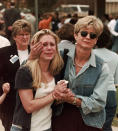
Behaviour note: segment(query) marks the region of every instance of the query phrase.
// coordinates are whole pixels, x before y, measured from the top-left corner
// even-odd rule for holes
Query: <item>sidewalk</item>
[[[0,122],[0,131],[4,131],[4,129],[1,123],[1,120]],[[118,127],[113,127],[113,131],[118,131]]]

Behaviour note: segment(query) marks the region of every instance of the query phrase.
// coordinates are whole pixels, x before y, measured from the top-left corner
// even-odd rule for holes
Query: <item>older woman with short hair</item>
[[[96,56],[92,50],[96,43],[103,29],[103,25],[100,19],[94,16],[87,16],[79,19],[74,28],[74,35],[76,42],[75,48],[67,53],[68,58],[67,61],[67,65],[65,70],[65,74],[64,78],[69,81],[69,83],[68,88],[72,91],[75,96],[72,97],[64,96],[64,92],[59,91],[54,94],[55,95],[59,94],[62,99],[61,99],[63,102],[61,110],[58,109],[58,115],[53,117],[52,122],[52,127],[53,131],[101,131],[104,123],[105,121],[105,109],[107,94],[108,87],[113,86],[114,86],[113,81],[113,77],[111,76],[110,75],[108,66],[103,60]]]
[[[29,47],[31,35],[31,24],[25,20],[21,19],[14,22],[12,28],[12,37],[14,41],[11,44],[11,46],[7,46],[7,47],[0,48],[0,68],[0,96],[3,92],[2,89],[2,85],[4,85],[11,89],[5,100],[0,106],[0,118],[5,129],[5,131],[10,131],[10,129],[12,122],[13,116],[16,100],[16,90],[14,89],[15,81],[15,77],[17,69],[19,68],[23,61],[27,59],[28,57],[29,51]]]

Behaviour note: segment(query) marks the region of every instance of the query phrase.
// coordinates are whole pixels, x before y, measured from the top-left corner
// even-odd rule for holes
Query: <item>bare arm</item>
[[[21,89],[17,92],[19,92],[19,95],[24,108],[25,109],[27,113],[31,113],[37,110],[39,110],[48,104],[54,101],[54,97],[52,95],[52,93],[51,93],[48,95],[44,97],[35,99],[33,98],[33,94],[32,89]]]
[[[7,94],[5,93],[3,93],[0,97],[0,104],[2,104],[5,99]]]
[[[2,104],[6,97],[8,92],[10,91],[10,84],[8,83],[4,83],[2,87],[3,91],[3,93],[0,98],[0,104]]]
[[[18,92],[22,103],[24,108],[25,109],[27,113],[31,113],[37,110],[39,110],[48,104],[52,102],[57,99],[59,100],[61,99],[60,96],[56,96],[54,95],[56,91],[57,87],[58,88],[60,89],[61,87],[61,92],[65,92],[66,94],[67,87],[66,89],[67,85],[68,84],[66,84],[62,82],[62,83],[57,84],[55,87],[54,91],[53,91],[49,94],[46,96],[39,98],[34,99],[32,89],[19,89]]]

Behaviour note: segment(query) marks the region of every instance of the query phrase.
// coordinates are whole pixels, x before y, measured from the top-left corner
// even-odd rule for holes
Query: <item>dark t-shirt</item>
[[[19,125],[23,127],[24,129],[24,127],[28,129],[30,129],[31,121],[31,116],[30,112],[29,115],[25,110],[21,102],[18,92],[18,90],[23,89],[32,89],[33,94],[34,92],[34,88],[32,86],[33,78],[32,80],[32,75],[28,67],[24,66],[20,67],[16,74],[15,83],[15,89],[17,90],[16,99],[16,105],[14,114],[13,119],[13,124]]]
[[[28,114],[25,110],[21,102],[18,92],[18,90],[23,89],[32,89],[33,94],[35,94],[35,91],[33,87],[32,86],[33,79],[32,77],[32,73],[31,73],[29,68],[25,66],[21,66],[23,67],[20,67],[16,74],[15,83],[15,89],[17,90],[16,99],[16,105],[14,114],[13,119],[13,124],[19,125],[23,127],[25,131],[26,131],[26,127],[27,129],[27,131],[31,130],[30,129],[31,121],[31,114]],[[55,80],[55,84],[56,83],[60,80],[64,78],[64,71],[66,66],[67,58],[68,58],[66,54],[67,54],[68,50],[64,50],[63,56],[64,62],[65,63],[64,66],[60,72],[60,73],[54,76]],[[52,107],[53,113],[54,115],[59,113],[58,112],[57,110],[60,108],[61,108],[63,107],[59,105],[58,107],[57,105],[57,108],[53,106]]]

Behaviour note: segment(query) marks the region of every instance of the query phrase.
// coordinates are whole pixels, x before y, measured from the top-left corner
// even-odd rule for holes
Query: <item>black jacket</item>
[[[14,90],[15,81],[15,77],[17,69],[20,67],[20,63],[18,59],[14,64],[11,61],[10,63],[10,59],[15,55],[19,56],[18,55],[17,48],[15,42],[12,46],[4,47],[5,48],[0,48],[0,96],[3,93],[2,88],[2,84],[6,82],[9,82],[10,83],[10,87],[11,87],[10,91],[7,96],[5,100],[0,106],[0,114],[3,113],[5,114],[10,113],[12,116],[13,114],[15,105],[16,93],[15,88]]]

